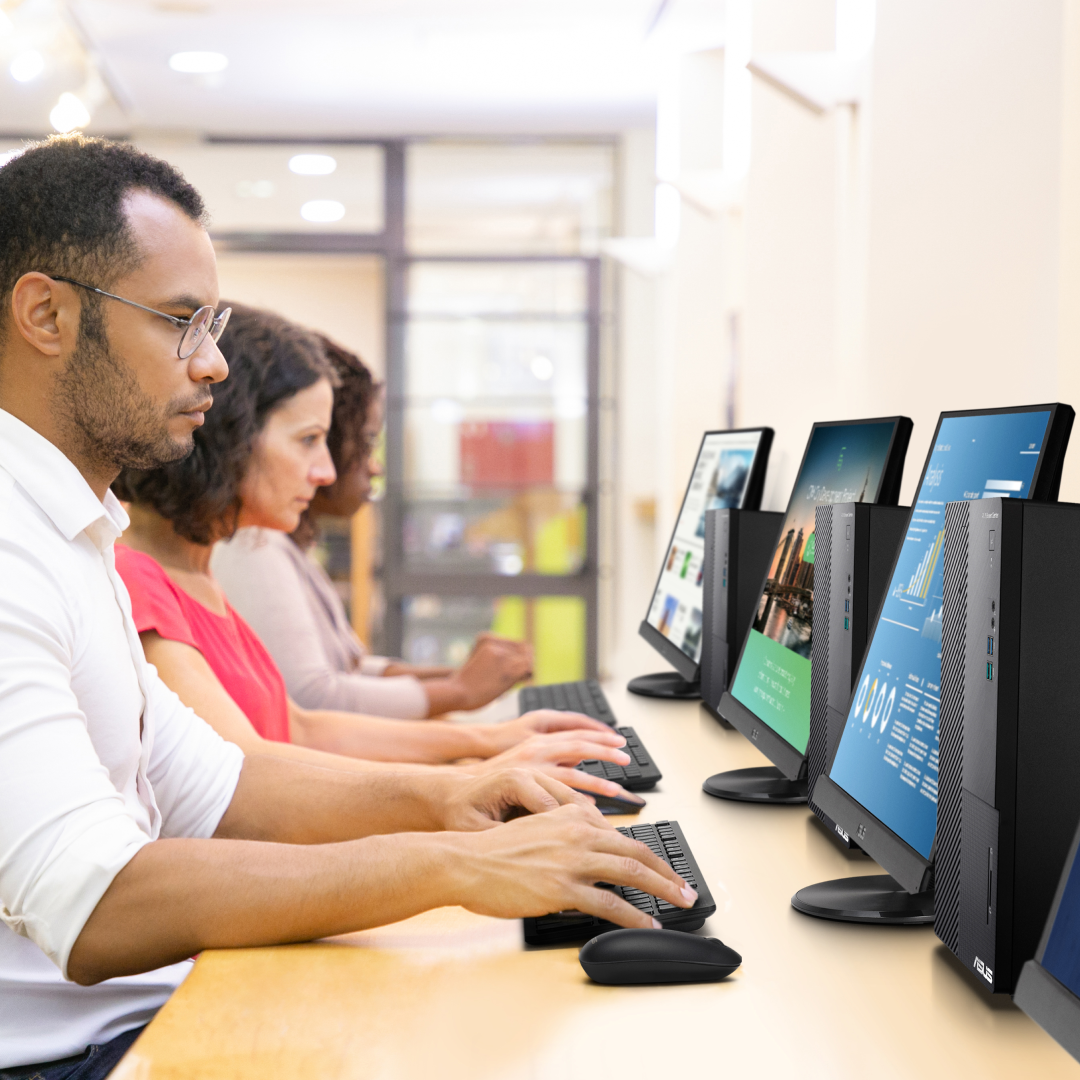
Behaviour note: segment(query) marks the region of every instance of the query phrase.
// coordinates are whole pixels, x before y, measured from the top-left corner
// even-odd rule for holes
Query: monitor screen
[[[645,622],[665,637],[696,664],[700,661],[702,642],[703,564],[706,511],[714,509],[742,509],[764,428],[742,431],[707,432],[704,436],[671,541],[655,589]]]
[[[821,504],[848,502],[877,502],[897,426],[897,420],[866,423],[814,425],[753,622],[742,651],[730,694],[800,753],[805,753],[809,735],[810,685],[816,507]]]
[[[1049,410],[942,417],[860,676],[829,777],[922,856],[929,859],[936,829],[941,656],[942,551],[946,502],[998,497],[1027,498],[1052,416]]]
[[[1080,996],[1080,859],[1075,859],[1075,842],[1073,856],[1066,868],[1063,885],[1058,902],[1051,913],[1052,922],[1040,962],[1045,969],[1075,995]]]

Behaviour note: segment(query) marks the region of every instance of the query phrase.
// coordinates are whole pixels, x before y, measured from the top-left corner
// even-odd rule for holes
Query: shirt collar
[[[55,445],[14,416],[0,408],[0,464],[26,492],[69,542],[85,530],[98,548],[104,550],[128,527],[129,519],[119,501],[110,490],[103,501],[99,500],[76,467]]]

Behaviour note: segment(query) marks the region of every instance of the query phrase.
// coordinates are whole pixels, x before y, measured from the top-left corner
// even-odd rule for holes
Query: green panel
[[[751,628],[731,693],[741,703],[762,720],[776,733],[801,752],[805,754],[809,732],[811,671],[812,662]]]
[[[500,598],[495,605],[495,612],[490,629],[492,633],[517,641],[527,640],[527,611],[525,598],[512,596]]]
[[[535,651],[534,682],[542,684],[581,680],[585,677],[586,611],[585,601],[578,597],[545,597],[534,600],[533,610],[533,639]]]

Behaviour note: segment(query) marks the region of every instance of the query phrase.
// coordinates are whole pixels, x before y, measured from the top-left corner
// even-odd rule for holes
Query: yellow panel
[[[539,684],[579,680],[585,678],[586,609],[584,600],[578,597],[542,597],[533,602],[533,641],[535,650],[534,681]]]

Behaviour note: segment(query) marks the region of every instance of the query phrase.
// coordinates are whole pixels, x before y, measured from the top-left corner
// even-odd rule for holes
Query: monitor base
[[[917,894],[909,894],[888,874],[845,878],[822,882],[799,890],[791,900],[792,907],[807,915],[830,920],[888,925],[933,925],[935,906],[933,889]]]
[[[739,801],[780,805],[805,805],[807,801],[807,782],[805,778],[793,781],[788,779],[774,766],[739,769],[717,774],[708,778],[703,784],[703,791],[714,797]]]
[[[700,685],[698,681],[690,682],[674,671],[640,676],[633,679],[627,684],[627,690],[638,695],[649,697],[682,700],[700,700]]]

